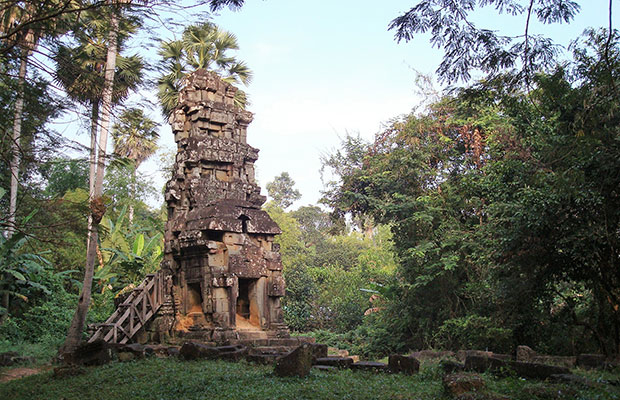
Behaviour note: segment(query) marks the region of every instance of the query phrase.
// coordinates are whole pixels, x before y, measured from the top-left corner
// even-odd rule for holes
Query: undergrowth
[[[442,373],[437,363],[424,362],[419,374],[412,376],[354,371],[347,370],[328,372],[313,370],[307,378],[281,378],[274,376],[272,366],[260,366],[244,362],[234,363],[219,361],[183,361],[176,359],[149,358],[125,363],[113,362],[104,366],[87,368],[85,374],[76,377],[56,378],[49,372],[0,384],[0,399],[30,400],[47,399],[229,399],[399,399],[448,399],[442,385]],[[591,387],[524,380],[517,377],[497,378],[489,374],[482,374],[487,390],[513,400],[538,399],[594,399],[609,400],[620,399],[620,388],[613,384],[618,382],[618,373],[593,371],[589,372],[575,371],[585,376],[593,383]]]

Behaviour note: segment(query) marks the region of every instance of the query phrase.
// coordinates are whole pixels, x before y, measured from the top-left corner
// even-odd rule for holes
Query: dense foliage
[[[399,274],[401,280],[390,288],[391,299],[382,319],[400,337],[395,342],[401,347],[475,347],[506,351],[521,343],[556,353],[599,351],[616,354],[620,348],[620,275],[618,246],[620,221],[619,175],[620,145],[618,89],[620,70],[617,35],[608,49],[607,31],[589,31],[574,47],[574,62],[557,68],[553,73],[536,75],[531,92],[511,90],[502,77],[454,92],[420,114],[412,114],[394,123],[369,145],[348,137],[342,149],[326,161],[328,165],[346,165],[324,199],[341,215],[346,213],[371,215],[377,222],[392,224],[395,246],[400,259]]]

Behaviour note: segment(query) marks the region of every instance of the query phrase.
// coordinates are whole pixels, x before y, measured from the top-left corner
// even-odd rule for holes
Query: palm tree
[[[157,130],[158,126],[156,122],[145,116],[141,109],[131,108],[123,111],[119,118],[117,123],[113,126],[112,135],[114,146],[114,153],[118,156],[131,160],[132,164],[132,181],[131,188],[132,198],[135,198],[136,171],[140,164],[154,154],[157,149],[157,142],[159,135]],[[132,224],[134,211],[133,204],[130,204],[128,217],[130,225]]]
[[[94,194],[94,188],[97,146],[97,134],[99,123],[99,114],[105,78],[103,74],[106,62],[106,32],[109,28],[106,19],[102,19],[100,14],[85,13],[83,17],[83,29],[75,36],[78,43],[77,47],[59,46],[55,55],[56,65],[56,80],[64,89],[70,98],[91,108],[90,177],[90,196]],[[126,99],[131,91],[136,90],[142,81],[143,60],[137,55],[125,57],[118,54],[112,99],[114,105],[119,104]],[[132,33],[136,30],[137,25],[134,21],[127,19],[120,20],[119,37],[121,43]]]
[[[110,14],[102,16],[109,22],[106,39],[107,49],[103,71],[104,75],[98,113],[99,113],[100,127],[96,165],[90,184],[91,192],[90,202],[91,214],[89,218],[90,225],[84,279],[75,314],[68,330],[66,339],[59,353],[71,351],[77,347],[80,342],[88,308],[90,304],[98,234],[98,225],[105,212],[105,206],[102,199],[106,152],[111,112],[114,104],[114,87],[119,49],[119,42],[122,38],[120,9],[114,5],[118,3],[114,0],[108,0]],[[95,146],[91,136],[91,161],[93,161],[93,153]]]
[[[158,94],[164,114],[168,115],[177,106],[179,92],[181,88],[183,78],[190,73],[198,69],[204,69],[213,71],[219,74],[225,82],[248,85],[252,76],[251,71],[244,62],[238,60],[228,54],[230,50],[236,50],[240,47],[234,34],[221,29],[211,22],[206,22],[199,25],[190,26],[185,29],[181,39],[162,42],[159,53],[162,58],[159,67],[162,74],[158,80]],[[245,107],[245,93],[238,91],[238,95],[235,99],[237,106]]]

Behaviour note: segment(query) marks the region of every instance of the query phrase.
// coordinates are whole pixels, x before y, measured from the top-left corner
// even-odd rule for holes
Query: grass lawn
[[[368,373],[346,370],[334,372],[313,371],[308,378],[279,378],[273,375],[271,366],[260,366],[244,362],[234,363],[219,361],[195,361],[189,362],[172,359],[149,358],[144,360],[123,363],[113,362],[104,366],[87,368],[86,374],[76,377],[54,378],[52,373],[48,372],[0,384],[0,399],[28,400],[45,399],[255,399],[445,399],[440,372],[436,364],[424,364],[420,374],[413,376]],[[513,399],[620,399],[620,387],[602,383],[591,389],[546,383],[530,382],[515,378],[497,379],[485,373],[484,378],[489,389]],[[601,373],[590,373],[589,380],[611,379]]]

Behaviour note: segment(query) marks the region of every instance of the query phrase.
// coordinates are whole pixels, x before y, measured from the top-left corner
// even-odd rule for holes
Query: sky
[[[381,129],[382,123],[410,111],[418,101],[415,92],[413,67],[425,72],[432,72],[440,59],[440,53],[426,51],[422,58],[413,46],[397,45],[387,27],[389,22],[410,3],[405,1],[385,2],[381,7],[370,1],[332,1],[248,0],[243,8],[237,11],[223,10],[212,21],[237,36],[241,49],[234,54],[249,65],[255,75],[247,90],[251,103],[248,110],[254,113],[254,120],[248,130],[248,143],[260,149],[257,165],[257,178],[266,196],[265,184],[284,171],[289,173],[303,197],[292,208],[317,202],[321,195],[320,158],[336,148],[347,133],[358,134],[370,140]],[[162,131],[162,142],[173,146],[168,127]]]
[[[248,64],[255,74],[252,82],[246,89],[251,103],[247,109],[254,113],[254,120],[248,130],[248,143],[260,150],[257,166],[257,179],[266,196],[265,185],[285,170],[291,175],[303,197],[291,207],[317,203],[323,187],[320,174],[321,157],[335,150],[347,134],[358,135],[370,141],[389,120],[412,111],[421,100],[415,85],[416,71],[432,75],[441,61],[442,51],[430,47],[427,35],[423,35],[408,43],[395,41],[393,31],[388,31],[389,22],[418,2],[413,0],[387,0],[380,2],[369,0],[247,0],[245,5],[237,12],[225,8],[211,18],[213,22],[237,36],[240,48],[234,55]],[[549,35],[561,44],[566,45],[587,27],[607,25],[607,0],[586,0],[580,14],[573,23],[554,26],[533,24],[530,31]],[[523,29],[524,19],[500,18],[491,10],[483,11],[475,15],[475,21],[483,27],[518,35]],[[141,166],[141,171],[151,175],[159,187],[166,182],[157,164],[159,160],[155,157]],[[175,148],[170,127],[164,122],[161,129],[160,146],[171,149]],[[187,23],[197,22],[204,9],[190,9],[185,14],[177,16],[177,20]],[[172,38],[174,27],[158,29],[157,36],[163,39]],[[148,57],[155,58],[156,49],[150,48]],[[152,117],[162,119],[157,110],[152,110]],[[614,15],[619,15],[618,4],[614,4]],[[161,198],[149,202],[156,206]]]

